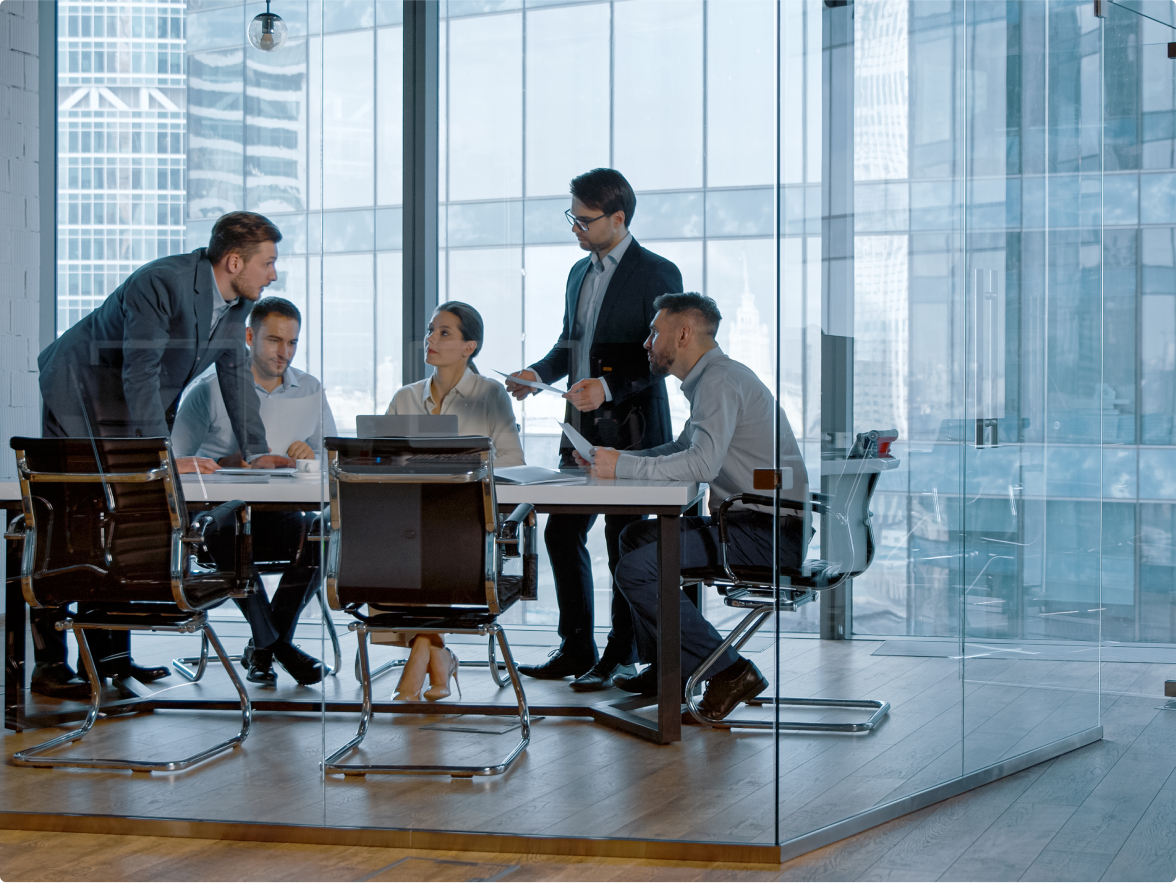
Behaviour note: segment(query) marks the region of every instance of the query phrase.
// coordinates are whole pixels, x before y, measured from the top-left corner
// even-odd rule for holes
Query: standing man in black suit
[[[169,437],[180,396],[186,386],[215,363],[220,387],[236,437],[243,440],[245,458],[258,468],[294,464],[288,458],[270,456],[245,346],[244,325],[249,306],[274,279],[280,231],[265,217],[246,211],[223,215],[214,225],[209,246],[188,254],[160,258],[137,269],[101,305],[46,348],[38,358],[44,437]],[[89,699],[89,687],[67,665],[65,637],[53,625],[65,615],[62,610],[40,609],[31,612],[35,665],[31,681],[32,691],[58,698]],[[129,676],[144,682],[167,676],[169,669],[137,666],[130,657],[128,632],[95,631],[88,636],[101,676],[113,678],[122,693],[131,692],[122,683]],[[180,473],[216,471],[217,463],[206,458],[186,457],[176,461]]]
[[[567,419],[591,444],[640,451],[665,444],[672,436],[665,380],[652,375],[642,346],[656,312],[653,302],[660,294],[682,292],[681,273],[672,262],[641,247],[629,231],[637,200],[627,180],[614,169],[595,169],[571,180],[571,208],[566,214],[581,248],[591,254],[573,265],[567,281],[563,328],[557,343],[543,359],[514,376],[550,384],[568,376]],[[598,656],[593,634],[593,589],[591,561],[585,544],[596,515],[549,515],[544,540],[551,559],[560,611],[558,628],[562,646],[543,665],[519,666],[521,673],[548,680],[573,676],[572,689],[589,692],[611,687],[614,674],[632,675],[637,657],[632,614],[626,599],[614,588],[612,596],[612,627],[604,653]],[[641,516],[605,515],[605,534],[610,573],[618,561],[620,531]],[[567,437],[561,440],[561,466],[576,467]],[[520,400],[536,389],[508,380],[507,389]]]

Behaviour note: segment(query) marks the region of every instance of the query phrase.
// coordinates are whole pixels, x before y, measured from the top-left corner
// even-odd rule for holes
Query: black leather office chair
[[[57,624],[60,630],[72,629],[91,687],[91,706],[82,727],[13,755],[14,765],[117,768],[150,771],[180,771],[244,742],[250,729],[251,707],[243,683],[228,665],[228,672],[240,698],[242,721],[238,734],[203,751],[175,761],[49,757],[44,752],[81,738],[92,728],[100,713],[101,682],[86,637],[86,629],[137,630],[201,635],[227,665],[225,652],[204,612],[249,588],[249,543],[244,502],[228,502],[189,521],[168,439],[41,439],[17,437],[10,441],[16,455],[24,511],[8,529],[24,541],[20,579],[25,600],[32,607],[60,607],[77,603],[80,615]],[[194,562],[193,549],[202,545],[208,529],[234,530],[236,558],[232,572],[202,568]]]
[[[521,505],[500,522],[497,513],[489,439],[476,437],[429,439],[326,439],[330,495],[330,537],[327,551],[326,582],[328,601],[333,609],[347,611],[357,619],[350,627],[358,636],[363,703],[357,736],[326,759],[326,771],[352,775],[372,773],[446,774],[457,777],[498,775],[506,771],[529,743],[529,714],[523,688],[506,637],[496,618],[524,594],[532,594],[537,576],[534,510],[529,504]],[[487,635],[491,649],[496,641],[516,696],[521,735],[513,750],[500,762],[488,765],[399,765],[345,764],[340,760],[364,740],[372,715],[372,687],[367,636],[388,631]],[[407,713],[462,710],[461,703],[403,703]],[[504,574],[504,558],[522,557],[522,575]],[[495,684],[506,686],[496,664],[490,667]]]
[[[720,564],[713,567],[682,569],[682,584],[706,583],[717,587],[727,606],[750,611],[715,651],[688,679],[685,691],[688,711],[699,723],[720,728],[774,729],[774,721],[730,718],[711,719],[701,710],[696,690],[701,677],[729,647],[742,648],[775,610],[788,613],[816,599],[820,593],[837,588],[865,572],[874,558],[875,548],[869,505],[881,472],[897,465],[896,459],[868,458],[822,461],[826,487],[832,490],[831,494],[813,493],[809,501],[781,500],[779,508],[805,512],[805,537],[809,535],[810,513],[819,515],[824,521],[822,559],[805,560],[798,568],[779,567],[779,589],[775,585],[772,566],[747,566],[729,563],[726,515],[735,503],[775,507],[775,497],[742,492],[728,497],[719,508]],[[889,702],[878,700],[780,698],[750,700],[752,706],[775,703],[779,706],[830,709],[866,709],[874,711],[867,720],[855,722],[806,721],[780,721],[779,729],[842,733],[871,732],[889,712]]]

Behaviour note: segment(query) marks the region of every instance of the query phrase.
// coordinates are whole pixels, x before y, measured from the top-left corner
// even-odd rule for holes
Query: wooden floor
[[[739,874],[713,866],[460,855],[455,859],[500,865],[499,872],[462,865],[411,865],[405,864],[446,856],[400,850],[223,843],[201,851],[189,841],[157,858],[98,835],[66,835],[60,877],[41,866],[26,873],[42,879],[488,879],[516,864],[506,878],[759,879],[1173,879],[1176,866],[1176,712],[1159,710],[1163,680],[1176,676],[1176,665],[1116,663],[1102,665],[1104,741],[771,869],[742,868]],[[352,715],[258,716],[247,746],[188,774],[172,776],[0,767],[0,792],[5,810],[60,812],[597,837],[767,843],[773,836],[774,752],[770,733],[688,729],[679,745],[657,747],[576,718],[536,721],[531,746],[510,775],[492,780],[381,777],[321,779],[317,767],[324,745],[335,748],[355,731]],[[781,741],[779,803],[783,840],[1098,722],[1094,696],[1099,674],[1094,663],[979,659],[959,660],[871,655],[876,642],[823,642],[799,639],[785,642],[781,665],[789,694],[882,697],[894,705],[889,721],[866,737],[788,735]],[[226,733],[234,726],[229,713],[161,712],[105,722],[67,753],[174,755]],[[369,757],[456,755],[470,761],[502,750],[512,737],[419,729],[442,718],[381,715],[372,727]],[[48,836],[5,832],[0,877],[18,880],[29,840]],[[497,694],[484,669],[462,670],[467,699]],[[68,870],[66,851],[101,854],[114,842],[108,865],[85,859],[90,875]],[[52,730],[6,736],[2,748],[8,753],[46,738]],[[520,658],[541,658],[546,650],[512,634]],[[165,646],[136,638],[139,658],[154,661]],[[531,701],[567,686],[527,682]],[[206,686],[172,687],[178,690],[224,690],[219,672]],[[268,856],[255,876],[241,864],[249,856]],[[351,694],[356,687],[345,675],[326,689]],[[770,672],[772,651],[763,648],[751,657]],[[477,659],[480,647],[464,646],[459,655]],[[175,858],[176,872],[167,874],[158,863]]]

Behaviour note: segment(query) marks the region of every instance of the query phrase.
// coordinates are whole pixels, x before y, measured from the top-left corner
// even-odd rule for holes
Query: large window
[[[999,403],[1005,444],[1051,445],[1040,525],[1055,553],[1002,560],[983,575],[982,618],[994,638],[1085,604],[1100,583],[1104,638],[1176,643],[1174,587],[1164,550],[1176,542],[1162,515],[1176,500],[1176,69],[1148,48],[1168,40],[1171,30],[1116,3],[1101,25],[1086,2],[960,4],[873,0],[856,4],[853,41],[855,429],[897,427],[913,464],[960,429],[945,418],[962,395],[951,293],[962,277],[960,233],[1001,277]],[[780,5],[780,265],[773,236],[775,3],[632,0],[458,2],[440,2],[440,297],[474,303],[488,320],[481,368],[511,370],[539,359],[559,334],[567,270],[581,256],[562,217],[569,178],[596,165],[620,168],[639,192],[633,232],[643,244],[679,264],[686,288],[714,296],[725,316],[719,343],[771,383],[779,360],[781,399],[813,465],[821,440],[822,3],[788,1]],[[155,257],[204,245],[214,218],[234,208],[264,212],[283,229],[279,280],[269,291],[290,298],[307,313],[300,365],[322,376],[341,431],[354,431],[354,415],[382,411],[401,382],[401,5],[397,0],[283,1],[291,39],[272,56],[248,48],[243,36],[255,6],[219,0],[138,0],[115,4],[59,5],[59,332],[93,309],[136,267]],[[941,562],[958,535],[945,525],[939,486],[905,470],[884,480],[875,510],[880,562],[855,584],[854,630],[860,634],[952,635],[959,612],[936,599],[961,577]],[[545,394],[518,408],[529,462],[553,464],[563,403]],[[1030,460],[1020,461],[989,504],[994,513],[1012,497],[1018,527],[1000,542],[1022,542],[1029,527],[1016,495],[1039,479]],[[1103,541],[1101,577],[1062,550],[1067,530]],[[1052,324],[1030,358],[1035,315]],[[608,586],[602,544],[597,544],[597,587]],[[1106,353],[1096,377],[1086,356],[1095,345]],[[790,620],[790,629],[815,629],[808,613]],[[674,421],[685,420],[686,401],[673,394]]]

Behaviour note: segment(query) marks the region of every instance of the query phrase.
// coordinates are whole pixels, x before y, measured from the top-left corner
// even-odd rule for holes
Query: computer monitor
[[[358,415],[357,420],[357,437],[362,438],[391,438],[452,437],[458,435],[458,419],[456,415]]]

